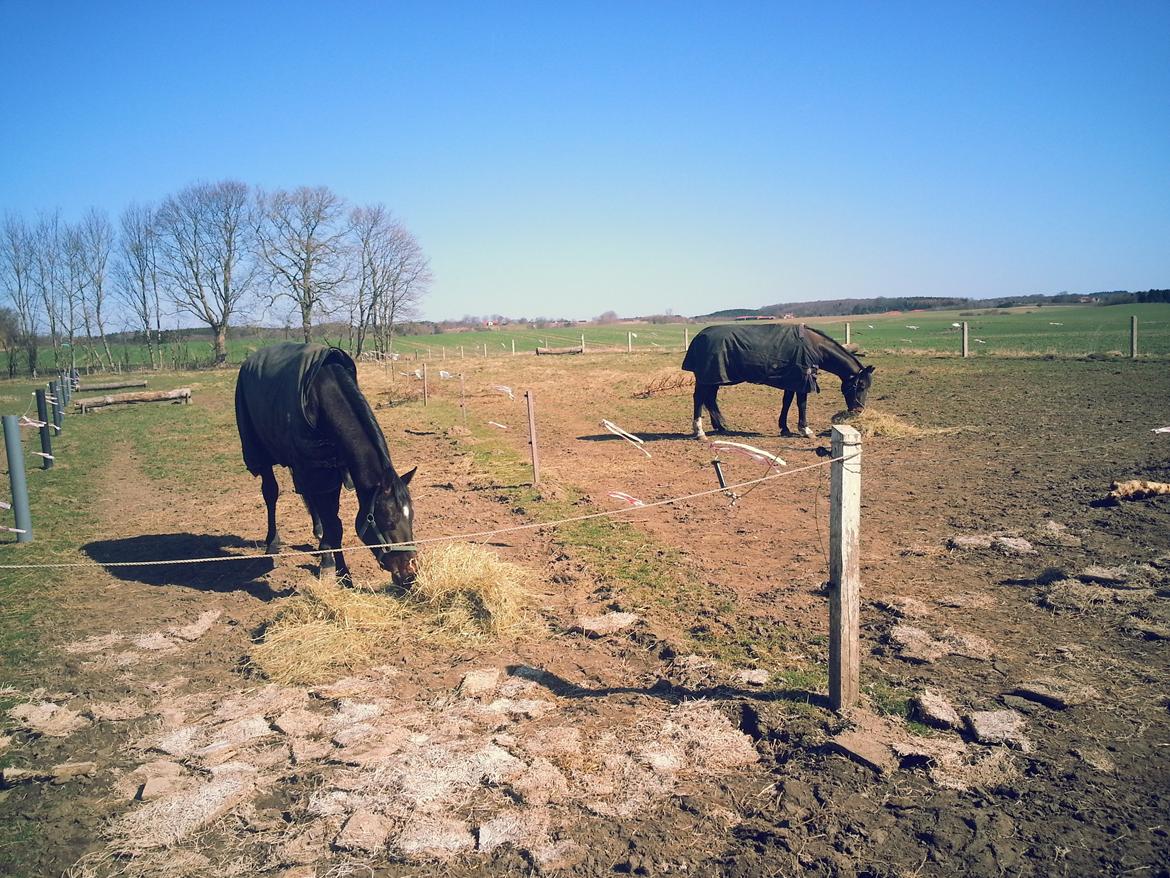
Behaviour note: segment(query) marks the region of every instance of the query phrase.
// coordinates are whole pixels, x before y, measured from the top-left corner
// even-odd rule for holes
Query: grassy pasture
[[[1138,317],[1140,354],[1156,356],[1170,356],[1170,304],[1107,306],[1079,305],[919,312],[843,317],[810,318],[803,321],[843,341],[846,323],[850,323],[852,340],[870,350],[910,353],[954,354],[960,350],[960,330],[953,323],[969,322],[972,356],[1005,356],[1038,355],[1080,356],[1118,352],[1128,355],[1130,317]],[[587,350],[619,352],[627,349],[628,333],[634,332],[633,349],[642,352],[681,353],[687,332],[691,338],[707,324],[640,324],[539,328],[513,325],[487,330],[396,337],[393,348],[408,358],[443,360],[480,358],[491,358],[511,356],[514,342],[516,354],[530,354],[538,347],[576,347],[584,334]],[[203,338],[165,346],[167,362],[210,363],[211,344]],[[236,364],[268,340],[229,337],[229,360]],[[115,360],[140,369],[145,359],[145,350],[133,344],[112,345]],[[346,338],[323,336],[317,340],[346,346]]]

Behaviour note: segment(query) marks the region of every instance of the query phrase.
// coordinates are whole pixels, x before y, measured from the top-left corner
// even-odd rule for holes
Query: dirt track
[[[520,531],[493,541],[500,554],[543,573],[541,602],[549,636],[485,651],[400,646],[352,692],[275,692],[240,669],[252,636],[307,571],[288,561],[84,574],[67,592],[75,628],[57,633],[53,651],[16,681],[20,700],[43,699],[92,715],[94,702],[123,704],[133,719],[94,719],[62,738],[15,733],[4,764],[35,767],[93,759],[95,776],[56,784],[24,782],[1,794],[4,819],[36,822],[27,842],[0,850],[4,875],[58,875],[111,837],[107,822],[142,809],[125,794],[133,769],[167,755],[156,746],[165,732],[198,726],[204,748],[226,724],[257,715],[269,723],[292,706],[334,719],[353,701],[371,705],[423,740],[402,747],[496,747],[526,766],[515,775],[477,775],[446,808],[475,844],[492,817],[523,814],[537,829],[485,853],[460,848],[442,867],[451,875],[563,869],[571,874],[832,875],[1167,874],[1168,627],[1170,623],[1170,498],[1095,508],[1114,478],[1170,479],[1170,439],[1148,432],[1170,421],[1165,363],[877,360],[873,405],[923,427],[967,427],[956,434],[866,441],[863,468],[863,686],[870,709],[899,712],[923,688],[942,694],[962,713],[1007,708],[1023,716],[1022,741],[982,745],[959,733],[914,727],[909,737],[964,746],[964,765],[996,759],[980,782],[964,785],[924,755],[881,775],[825,746],[847,723],[823,708],[827,470],[815,469],[762,485],[732,506],[720,496],[627,516],[659,583],[678,582],[668,596],[617,581],[553,531]],[[666,366],[661,358],[609,356],[549,364],[529,359],[474,364],[470,418],[509,425],[505,440],[523,454],[521,403],[485,389],[498,382],[536,390],[549,495],[582,489],[581,511],[614,508],[607,492],[621,490],[648,502],[713,486],[710,449],[687,438],[690,397],[631,398]],[[373,861],[379,874],[433,874],[435,851],[410,849],[410,817],[378,804],[398,854],[331,851],[330,843],[357,808],[323,814],[317,792],[337,786],[368,789],[365,766],[337,759],[335,751],[297,754],[293,736],[269,730],[231,752],[256,770],[221,820],[182,839],[173,850],[126,861],[90,857],[88,874],[295,874],[296,860],[320,857],[317,875],[347,862]],[[150,484],[132,450],[124,448],[98,511],[110,536],[88,549],[98,559],[243,552],[262,531],[260,492],[239,467],[208,485],[166,490]],[[421,536],[491,529],[532,520],[503,483],[471,460],[476,441],[414,404],[379,410],[397,463],[421,468],[413,487]],[[756,387],[727,390],[722,409],[748,441],[778,452],[794,466],[813,462],[815,442],[775,438],[775,395]],[[667,771],[656,755],[669,742],[654,736],[699,697],[724,717],[703,720],[722,743],[708,750],[679,732]],[[628,631],[597,640],[570,633],[577,619],[611,610],[635,611],[644,620]],[[1010,692],[1041,677],[1085,701],[1059,710]],[[566,780],[563,792],[525,796],[519,778],[543,757]],[[953,550],[947,540],[984,534],[1025,538],[1034,551],[1015,555],[1008,545]],[[910,661],[896,640],[909,626],[927,633],[938,658]],[[309,539],[304,512],[289,494],[280,508],[292,544]],[[497,688],[473,697],[458,688],[468,670],[500,669]],[[603,417],[646,437],[650,458],[596,426]],[[824,427],[840,399],[831,379],[812,407],[813,424]],[[576,750],[539,753],[556,728],[585,733]],[[190,753],[168,756],[204,783],[212,764]],[[732,677],[749,665],[772,671],[772,683],[755,688]],[[485,722],[481,710],[497,697],[546,705],[514,707]],[[220,609],[207,631],[188,641],[172,631]],[[753,742],[757,759],[720,762],[711,753],[734,752],[740,740]],[[282,848],[318,825],[309,857]],[[363,378],[370,398],[384,399],[385,381],[375,370]],[[754,478],[758,465],[728,463],[731,478]],[[374,578],[373,563],[362,553],[357,575]]]

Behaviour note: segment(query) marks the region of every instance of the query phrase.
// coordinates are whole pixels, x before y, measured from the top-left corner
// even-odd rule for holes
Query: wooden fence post
[[[4,415],[2,419],[11,489],[12,506],[14,514],[17,542],[30,542],[33,538],[23,451],[18,415]]]
[[[41,446],[43,457],[43,469],[53,469],[54,461],[52,453],[51,430],[49,423],[48,406],[46,400],[46,394],[44,389],[36,389],[35,394],[36,403],[38,414],[38,419],[44,424],[39,429]]]
[[[585,352],[585,334],[581,333],[580,335],[581,353],[584,354]]]
[[[634,334],[628,330],[627,335],[627,352],[632,354],[632,339]]]
[[[967,321],[963,321],[961,327],[961,353],[963,358],[969,358],[969,326]]]
[[[516,354],[515,340],[513,337],[511,340],[511,352],[512,356],[515,356]]]
[[[1136,315],[1131,315],[1130,326],[1130,357],[1135,359],[1138,355],[1138,323]]]
[[[425,361],[422,367],[423,399],[424,407],[428,406],[428,375],[427,364]]]
[[[540,463],[535,418],[535,408],[534,395],[531,390],[526,390],[525,395],[527,406],[529,441],[531,449],[531,456],[533,475],[533,487],[538,486],[540,481]]]
[[[684,351],[689,348],[689,327],[684,326]]]
[[[851,341],[851,326],[850,322],[845,322],[845,343],[850,345]]]
[[[465,378],[464,373],[461,372],[459,377],[460,379],[460,406],[462,414],[463,425],[466,426],[467,420],[467,412],[465,394]]]
[[[859,640],[859,593],[860,589],[859,552],[861,477],[861,436],[854,427],[835,425],[832,429],[832,458],[830,513],[830,548],[829,691],[830,705],[836,711],[856,705],[859,692],[860,645]]]

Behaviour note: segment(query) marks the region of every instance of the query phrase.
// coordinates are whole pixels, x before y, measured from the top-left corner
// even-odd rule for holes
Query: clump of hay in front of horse
[[[267,626],[251,654],[251,664],[273,680],[282,683],[317,683],[339,673],[355,672],[375,665],[385,658],[386,647],[406,642],[447,643],[515,639],[539,628],[528,588],[532,577],[527,569],[499,559],[495,554],[477,545],[447,544],[419,554],[417,579],[410,588],[401,592],[371,591],[313,579],[306,580],[274,621]]]
[[[837,412],[831,419],[833,424],[848,425],[857,429],[863,438],[913,438],[954,433],[967,429],[963,427],[943,428],[922,428],[912,424],[897,416],[868,407],[857,414],[846,411]]]

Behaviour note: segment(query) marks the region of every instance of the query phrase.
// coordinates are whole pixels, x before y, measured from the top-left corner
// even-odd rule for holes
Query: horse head
[[[864,410],[868,393],[872,383],[872,375],[875,367],[871,365],[863,368],[858,373],[842,381],[842,390],[849,412],[856,414]]]
[[[409,544],[413,542],[413,511],[408,485],[418,467],[399,477],[391,467],[387,470],[378,486],[367,497],[362,497],[355,526],[359,538],[370,547],[380,566],[391,574],[396,585],[409,586],[415,577],[415,547],[403,545],[386,548],[386,544]]]

